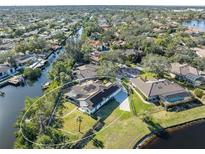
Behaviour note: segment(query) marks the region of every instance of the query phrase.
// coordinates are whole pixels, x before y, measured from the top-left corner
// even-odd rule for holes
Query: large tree
[[[152,54],[149,54],[143,58],[142,63],[145,68],[146,71],[152,72],[158,74],[159,76],[163,76],[166,71],[167,71],[170,66],[170,65],[166,57]]]

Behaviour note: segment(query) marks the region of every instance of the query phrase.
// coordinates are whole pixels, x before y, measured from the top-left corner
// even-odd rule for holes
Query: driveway
[[[126,111],[130,111],[129,100],[129,98],[127,94],[124,90],[121,90],[115,97],[116,101],[120,103],[119,108],[120,106],[120,110]]]

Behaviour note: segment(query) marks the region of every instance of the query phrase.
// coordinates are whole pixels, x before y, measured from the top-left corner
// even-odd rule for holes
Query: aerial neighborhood
[[[10,95],[5,88],[8,87],[12,90],[19,90],[12,93],[20,94],[24,101],[15,125],[15,148],[136,148],[136,143],[148,134],[169,127],[202,117],[205,110],[205,31],[197,28],[197,23],[205,19],[204,11],[192,11],[182,8],[171,8],[157,9],[129,7],[85,7],[62,7],[47,7],[13,8],[12,12],[7,13],[11,8],[0,8],[0,103]],[[29,97],[26,92],[36,94]],[[20,91],[24,88],[27,92]],[[16,97],[16,103],[20,103]]]

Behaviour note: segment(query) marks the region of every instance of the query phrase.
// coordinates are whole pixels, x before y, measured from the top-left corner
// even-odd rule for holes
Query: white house
[[[107,102],[121,91],[121,87],[116,84],[109,83],[107,84],[103,84],[101,81],[97,80],[90,80],[85,82],[84,82],[68,88],[68,92],[64,94],[64,96],[77,105],[81,111],[85,112],[89,114],[92,114],[98,110],[102,106],[107,103]]]

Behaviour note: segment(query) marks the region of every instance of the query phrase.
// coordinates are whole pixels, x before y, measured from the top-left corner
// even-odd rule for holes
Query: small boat
[[[17,86],[24,83],[24,79],[22,75],[18,75],[20,76],[15,76],[12,78],[8,80],[8,83],[12,85]]]
[[[42,89],[44,90],[48,88],[50,84],[50,82],[46,82],[43,86],[42,84]]]
[[[0,91],[0,96],[3,96],[1,97],[5,96],[5,92]]]

